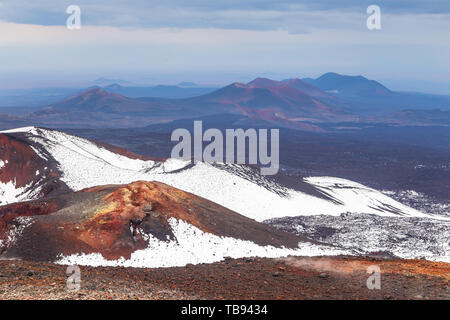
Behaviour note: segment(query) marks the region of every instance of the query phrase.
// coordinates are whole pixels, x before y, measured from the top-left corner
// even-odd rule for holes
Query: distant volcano
[[[234,83],[209,94],[199,97],[191,99],[198,104],[205,106],[209,105],[218,109],[221,113],[228,112],[244,114],[257,119],[265,120],[271,122],[284,122],[294,127],[299,120],[314,121],[332,121],[350,119],[351,115],[345,113],[335,106],[318,98],[332,99],[331,96],[317,88],[299,79],[295,79],[283,81],[276,81],[265,78],[258,78],[246,84],[240,83]]]

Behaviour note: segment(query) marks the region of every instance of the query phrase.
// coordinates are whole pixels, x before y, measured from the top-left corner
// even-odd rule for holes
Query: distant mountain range
[[[450,108],[450,97],[442,96],[396,92],[392,91],[376,81],[360,76],[347,76],[334,73],[327,73],[316,79],[290,79],[279,81],[263,78],[257,78],[247,83],[236,82],[219,89],[209,88],[201,88],[189,83],[184,87],[178,86],[157,86],[153,87],[123,86],[119,84],[112,84],[103,88],[95,87],[79,92],[67,98],[33,110],[23,109],[22,113],[16,110],[12,113],[8,110],[0,123],[1,127],[6,128],[23,124],[41,125],[55,127],[137,127],[159,122],[221,114],[230,114],[241,115],[256,123],[262,121],[278,126],[311,131],[323,131],[320,123],[351,123],[372,122],[424,125],[450,125],[446,113]],[[417,110],[413,112],[404,112],[404,110]],[[442,112],[436,117],[437,109]]]
[[[148,98],[132,98],[116,93],[130,90],[136,93],[140,90],[149,90],[136,87],[126,89],[118,85],[109,86],[104,89],[100,88],[93,88],[64,100],[50,105],[27,114],[23,118],[34,124],[43,125],[51,125],[61,127],[73,127],[83,125],[95,127],[104,126],[108,124],[117,127],[140,126],[154,122],[196,117],[215,114],[237,114],[246,116],[255,121],[267,121],[282,126],[318,131],[321,130],[309,122],[323,122],[352,121],[357,120],[356,116],[343,110],[332,103],[333,97],[319,89],[299,79],[294,79],[287,81],[278,81],[262,78],[258,78],[248,83],[235,83],[209,93],[194,97],[181,99],[152,97]],[[159,91],[162,87],[155,87]]]
[[[190,83],[184,82],[177,85],[168,85],[146,86],[123,86],[117,83],[113,84],[103,87],[104,90],[108,92],[120,94],[132,98],[146,97],[165,98],[172,98],[176,99],[187,98],[202,95],[213,91],[218,88],[212,88],[196,87],[195,84],[190,85]]]
[[[198,87],[195,83],[187,82],[182,82],[177,85],[169,85],[141,86],[123,81],[114,82],[114,79],[101,81],[96,80],[92,86],[81,88],[77,87],[65,88],[55,87],[27,89],[20,89],[0,90],[0,108],[11,107],[31,108],[36,107],[40,107],[59,102],[72,96],[86,91],[92,89],[103,89],[108,92],[120,94],[131,98],[146,97],[169,98],[185,98],[192,97],[208,93],[218,89],[218,87]]]

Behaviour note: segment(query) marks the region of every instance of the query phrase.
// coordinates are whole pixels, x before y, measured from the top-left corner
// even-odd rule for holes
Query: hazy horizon
[[[278,80],[296,77],[317,77],[326,72],[333,72],[349,75],[361,75],[380,82],[393,90],[445,94],[450,93],[450,3],[441,0],[427,1],[412,0],[408,1],[324,0],[313,1],[287,0],[273,2],[264,0],[229,1],[221,3],[203,0],[182,1],[178,0],[134,1],[132,7],[126,1],[116,0],[105,1],[65,0],[56,3],[49,0],[0,0],[0,58],[2,62],[0,77],[0,89],[20,88],[84,86],[99,77],[127,80],[139,84],[174,84],[185,81],[218,86],[237,81],[248,81],[256,77],[266,77]],[[78,5],[81,9],[81,30],[69,30],[66,26],[67,15],[66,10],[69,5]],[[377,4],[381,9],[381,30],[369,30],[366,25],[368,5]]]
[[[48,77],[43,82],[43,77],[39,77],[39,82],[34,81],[30,76],[17,77],[17,82],[13,81],[9,77],[7,82],[3,83],[0,78],[0,92],[6,92],[20,90],[55,88],[77,88],[81,89],[93,86],[103,86],[95,81],[103,79],[113,82],[117,82],[123,86],[146,86],[169,85],[179,85],[183,82],[192,82],[198,87],[222,87],[235,82],[241,82],[245,83],[259,77],[267,78],[279,81],[291,78],[317,78],[325,73],[320,73],[304,75],[288,74],[266,73],[247,75],[238,75],[220,74],[219,73],[207,75],[188,75],[184,74],[178,75],[146,76],[134,75],[118,75],[104,76],[100,75],[82,76],[78,78],[68,78]],[[417,81],[408,81],[384,79],[374,79],[362,74],[356,74],[338,73],[343,75],[358,76],[364,76],[370,80],[374,80],[379,82],[393,91],[406,92],[413,92],[429,94],[446,95],[450,95],[450,84],[416,80]]]

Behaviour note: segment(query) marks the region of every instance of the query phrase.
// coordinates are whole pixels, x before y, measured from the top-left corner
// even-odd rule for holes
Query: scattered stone
[[[372,299],[448,299],[448,264],[442,263],[410,260],[386,261],[380,263],[380,268],[392,272],[382,283],[383,290],[368,290],[360,277],[353,278],[346,273],[332,273],[323,269],[312,272],[310,266],[303,264],[295,264],[295,260],[304,261],[305,257],[291,258],[292,264],[281,265],[278,259],[261,258],[250,264],[244,263],[245,259],[231,259],[227,265],[224,261],[211,264],[199,264],[189,268],[180,267],[147,269],[143,268],[83,267],[82,280],[82,289],[78,291],[68,290],[66,283],[66,266],[39,262],[15,261],[17,268],[11,268],[10,261],[0,259],[0,270],[2,275],[9,275],[8,278],[0,278],[0,299],[90,299],[149,299],[153,300],[166,299],[255,299],[259,300],[288,299],[359,299],[363,300]],[[359,257],[346,258],[334,257],[314,257],[315,261],[328,263],[337,270],[347,269],[349,261],[359,269],[372,261]],[[432,275],[429,280],[421,276],[408,281],[406,291],[400,283],[405,279],[402,273],[406,270],[414,270],[413,266],[420,266],[419,272]],[[29,270],[40,277],[26,277]],[[289,274],[280,270],[280,266],[289,268]],[[328,275],[329,280],[322,280],[321,273]],[[19,272],[22,277],[15,277]]]

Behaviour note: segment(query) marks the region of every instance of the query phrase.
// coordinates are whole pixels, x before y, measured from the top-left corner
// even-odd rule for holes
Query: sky
[[[192,81],[206,85],[219,85],[237,81],[247,81],[259,76],[281,79],[296,77],[317,77],[326,72],[335,72],[352,75],[361,75],[380,81],[392,89],[450,94],[450,1],[386,0],[228,0],[224,1],[206,0],[0,0],[0,89],[13,88],[82,85],[101,77],[127,80],[139,84],[177,83],[183,81]],[[69,5],[78,5],[81,9],[81,30],[69,30],[66,26],[67,15],[66,10]],[[381,10],[381,30],[369,30],[365,24],[368,17],[366,10],[369,5],[378,5]]]

